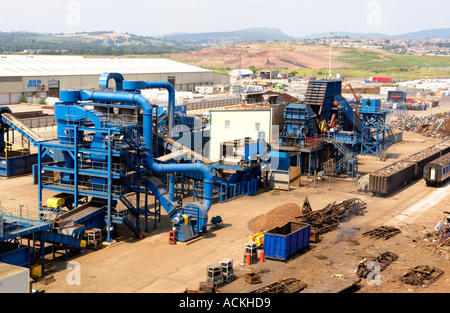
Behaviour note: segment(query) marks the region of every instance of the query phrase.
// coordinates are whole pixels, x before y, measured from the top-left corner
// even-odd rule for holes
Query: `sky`
[[[3,3],[0,12],[0,31],[6,32],[17,31],[26,31],[44,33],[71,33],[89,31],[110,31],[149,36],[154,36],[182,32],[202,32],[229,31],[259,27],[277,28],[288,35],[296,37],[332,31],[340,31],[362,33],[380,33],[395,35],[429,29],[450,27],[448,15],[450,11],[450,1],[444,0],[290,0],[279,1],[265,0],[129,0],[16,0]]]

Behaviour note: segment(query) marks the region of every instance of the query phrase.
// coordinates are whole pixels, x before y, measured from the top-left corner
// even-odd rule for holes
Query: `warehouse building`
[[[194,91],[196,86],[207,85],[229,84],[229,76],[221,74],[205,69],[166,59],[112,58],[87,58],[80,56],[66,56],[2,55],[0,59],[0,105],[5,105],[19,103],[22,95],[34,98],[59,97],[59,90],[86,89],[98,88],[99,76],[105,72],[117,72],[122,74],[126,80],[155,81],[168,81],[175,85],[175,90],[186,91]],[[114,81],[110,83],[114,88]]]

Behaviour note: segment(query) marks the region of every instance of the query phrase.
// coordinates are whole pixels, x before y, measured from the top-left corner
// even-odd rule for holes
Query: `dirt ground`
[[[450,184],[439,189],[426,187],[423,180],[416,181],[407,187],[386,198],[373,197],[370,193],[356,192],[356,182],[348,178],[333,178],[329,181],[317,181],[315,185],[304,175],[301,187],[294,181],[291,191],[261,191],[255,196],[246,196],[221,204],[213,204],[209,217],[220,215],[224,222],[223,227],[209,229],[208,234],[189,244],[169,245],[168,234],[171,224],[164,211],[157,229],[153,229],[154,219],[149,217],[149,231],[142,240],[136,240],[126,228],[119,228],[120,237],[112,244],[97,251],[87,250],[82,254],[72,255],[66,260],[62,250],[53,259],[51,254],[46,257],[53,267],[51,273],[56,280],[47,285],[37,281],[32,287],[50,293],[96,293],[100,292],[175,293],[182,292],[186,289],[198,289],[200,282],[206,281],[206,269],[208,265],[215,264],[224,259],[233,259],[237,280],[218,289],[220,293],[244,292],[284,278],[294,277],[308,284],[306,291],[326,281],[355,277],[357,262],[363,257],[369,259],[387,251],[398,254],[400,258],[381,273],[381,285],[371,285],[366,280],[362,280],[356,292],[366,293],[403,292],[431,293],[448,291],[450,266],[447,254],[439,254],[429,248],[421,237],[422,228],[432,229],[443,216],[443,211],[449,209],[450,197]],[[367,203],[367,209],[362,216],[355,217],[340,224],[339,228],[322,236],[319,243],[312,244],[308,250],[295,255],[285,262],[269,260],[248,266],[243,263],[244,245],[251,233],[247,223],[256,216],[263,214],[284,203],[295,203],[301,206],[307,195],[313,210],[318,210],[333,202],[358,197]],[[37,186],[32,184],[31,175],[19,177],[0,180],[0,202],[6,208],[15,211],[20,203],[27,207],[29,216],[37,212]],[[416,133],[404,133],[404,141],[391,147],[389,158],[385,162],[362,156],[360,167],[361,172],[369,172],[437,143],[437,139],[425,139]],[[407,270],[418,265],[427,265],[436,267],[445,271],[445,275],[427,289],[403,284],[399,279]],[[395,226],[401,228],[401,234],[384,241],[363,237],[361,233],[382,225]],[[262,285],[250,285],[243,280],[244,274],[251,271],[262,272]],[[80,279],[77,284],[69,283],[74,272],[70,265],[73,261],[78,263]],[[45,191],[42,199],[50,197],[53,193]]]
[[[251,66],[258,68],[311,68],[315,69],[328,68],[329,64],[329,47],[325,46],[291,45],[287,43],[279,42],[275,43],[263,43],[237,44],[233,46],[225,47],[213,47],[187,53],[181,53],[166,55],[175,60],[179,60],[196,66],[242,68],[247,68]],[[334,60],[332,66],[334,68],[344,67],[349,65],[344,63]],[[341,55],[340,48],[335,47],[333,51],[334,57]]]

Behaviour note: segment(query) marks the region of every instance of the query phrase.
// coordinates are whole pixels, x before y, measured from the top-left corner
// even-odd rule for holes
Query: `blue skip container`
[[[290,222],[282,226],[274,228],[268,231],[264,235],[264,257],[270,259],[287,261],[288,257],[305,248],[309,247],[310,243],[310,224]]]

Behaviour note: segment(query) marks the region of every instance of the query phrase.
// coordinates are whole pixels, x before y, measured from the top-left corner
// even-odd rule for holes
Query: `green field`
[[[347,48],[340,51],[343,54],[335,58],[339,61],[350,64],[350,66],[332,70],[335,72],[345,74],[351,78],[360,78],[372,76],[390,76],[397,80],[425,78],[450,78],[450,56],[409,55],[400,55],[381,50],[377,51],[352,48]]]

